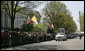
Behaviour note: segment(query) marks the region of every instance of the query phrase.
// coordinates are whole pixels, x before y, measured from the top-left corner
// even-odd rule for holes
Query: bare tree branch
[[[16,2],[16,6],[15,4],[14,12],[16,12],[16,7],[17,7],[19,2],[17,0]]]
[[[13,1],[11,1],[11,20],[13,17]]]
[[[9,17],[12,15],[9,14],[10,10],[8,9],[7,8],[4,4],[5,3],[2,3],[6,13]]]
[[[15,18],[16,10],[17,5],[18,7],[18,2],[17,0],[15,5],[14,12],[14,16]]]
[[[16,9],[16,13],[23,9],[27,8],[26,7],[22,7],[24,8],[21,8],[17,10]]]
[[[10,12],[9,4],[7,0],[7,4],[9,15],[10,16],[11,15]]]

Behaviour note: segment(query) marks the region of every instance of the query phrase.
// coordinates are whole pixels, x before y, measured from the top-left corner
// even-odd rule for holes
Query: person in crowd
[[[82,36],[82,35],[80,34],[79,36],[81,40]]]
[[[39,42],[39,35],[40,34],[36,33],[36,41]]]

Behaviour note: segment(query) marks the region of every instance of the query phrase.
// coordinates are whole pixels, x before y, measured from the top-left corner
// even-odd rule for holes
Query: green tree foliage
[[[36,11],[32,10],[26,11],[25,9],[24,13],[22,10],[20,13],[30,17],[31,18],[34,16],[36,16],[37,20],[37,22],[41,23],[40,22],[41,16],[39,12],[35,10]]]
[[[34,24],[34,30],[32,31],[43,32],[47,32],[47,28],[46,23],[45,25],[42,21],[42,23]]]
[[[54,33],[54,29],[50,29],[48,26],[47,33]]]
[[[36,24],[34,24],[34,28],[33,31],[36,32],[41,32],[40,23]]]
[[[70,13],[66,8],[65,4],[64,4],[60,2],[52,1],[48,3],[47,4],[43,10],[43,13],[45,16],[43,21],[46,23],[50,24],[48,25],[53,24],[54,26],[54,33],[56,31],[57,33],[57,29],[60,28],[65,28],[66,33],[70,33],[75,32],[77,28],[75,22],[73,20],[72,15],[71,17]]]
[[[47,32],[47,25],[43,22],[41,23],[40,24],[41,32]]]
[[[82,31],[84,31],[84,13],[83,12],[79,14],[81,15],[79,17],[81,26],[80,29]]]
[[[39,12],[38,11],[34,11],[34,15],[36,16],[38,22],[40,23],[41,16]]]
[[[24,23],[21,27],[21,31],[25,31],[28,32],[33,30],[34,28],[33,23],[31,21],[28,25],[25,20]]]

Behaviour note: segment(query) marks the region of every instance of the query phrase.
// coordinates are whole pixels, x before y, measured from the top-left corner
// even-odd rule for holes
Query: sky
[[[80,30],[79,17],[79,11],[85,12],[84,11],[84,1],[60,1],[62,2],[66,5],[67,9],[71,12],[71,16],[73,16],[73,20],[74,20],[76,24],[78,29],[76,30]],[[37,8],[35,9],[39,11],[42,16],[42,10],[45,6],[47,2],[48,1],[43,1],[44,3],[40,6]]]

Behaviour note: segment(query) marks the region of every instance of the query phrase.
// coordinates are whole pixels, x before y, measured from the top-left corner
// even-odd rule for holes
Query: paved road
[[[78,36],[77,38],[73,39],[69,39],[66,41],[55,41],[55,40],[43,42],[30,44],[20,46],[13,48],[15,49],[11,48],[6,48],[6,50],[84,50],[84,37],[82,37],[81,41]],[[3,50],[5,49],[0,49]]]

